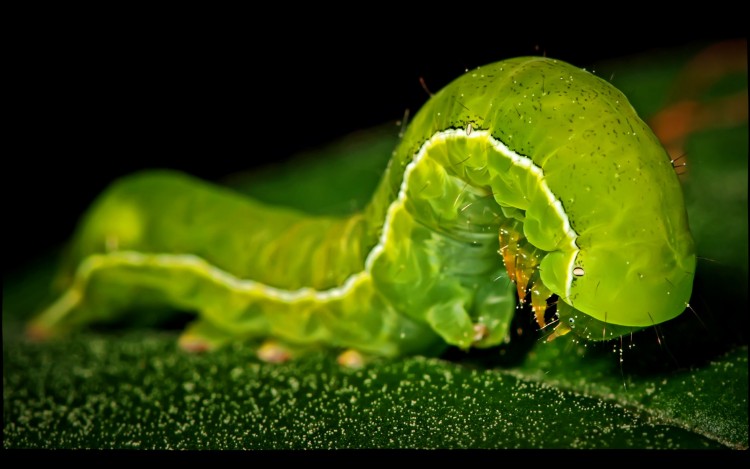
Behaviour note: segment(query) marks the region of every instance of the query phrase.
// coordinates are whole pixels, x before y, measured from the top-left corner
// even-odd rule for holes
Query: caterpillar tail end
[[[63,321],[68,315],[80,302],[82,298],[82,294],[77,289],[69,289],[56,301],[40,314],[27,323],[24,333],[27,339],[36,342],[41,342],[49,340],[59,335],[64,332]]]
[[[26,326],[24,331],[24,335],[29,341],[36,342],[44,342],[49,340],[56,335],[51,329],[34,321],[30,321]]]

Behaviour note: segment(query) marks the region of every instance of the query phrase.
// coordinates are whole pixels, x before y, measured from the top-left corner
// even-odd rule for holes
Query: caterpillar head
[[[680,315],[687,306],[691,294],[696,261],[692,239],[688,236],[682,236],[671,246],[665,243],[658,245],[652,242],[635,239],[620,246],[605,244],[578,251],[571,262],[570,256],[551,254],[544,259],[540,268],[542,279],[559,296],[558,316],[563,326],[590,340],[601,340],[616,337],[630,331],[661,323]]]
[[[615,191],[600,190],[606,196],[585,200],[569,212],[573,224],[577,226],[578,236],[575,242],[578,249],[558,250],[549,253],[540,265],[540,273],[543,283],[560,297],[558,315],[563,325],[590,339],[603,339],[617,336],[629,331],[655,325],[676,317],[686,309],[691,294],[696,262],[695,249],[678,183],[674,174],[667,174],[660,182],[650,181],[648,177],[634,178],[630,188],[623,184]]]

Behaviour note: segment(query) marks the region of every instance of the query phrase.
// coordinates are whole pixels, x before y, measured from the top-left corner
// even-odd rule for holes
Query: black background
[[[5,89],[10,106],[3,161],[4,239],[6,252],[3,273],[8,273],[59,246],[70,235],[80,214],[105,186],[119,176],[144,168],[172,167],[209,179],[286,159],[295,153],[327,143],[353,131],[400,119],[407,108],[414,112],[428,99],[418,80],[423,77],[428,88],[435,92],[466,69],[512,56],[546,54],[586,68],[602,60],[699,42],[747,36],[741,15],[729,12],[686,19],[673,18],[653,19],[648,25],[634,18],[620,18],[622,25],[531,11],[529,21],[515,14],[512,20],[468,4],[441,13],[439,22],[419,15],[397,23],[372,18],[371,13],[333,12],[349,18],[321,23],[311,11],[295,12],[295,18],[258,12],[148,11],[46,11],[24,16],[11,39],[4,69],[12,84]]]

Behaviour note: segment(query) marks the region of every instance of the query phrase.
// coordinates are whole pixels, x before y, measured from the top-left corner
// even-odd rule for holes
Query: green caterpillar
[[[680,184],[664,149],[621,92],[600,78],[561,61],[533,56],[502,61],[468,72],[431,97],[405,131],[368,206],[349,217],[313,217],[289,209],[268,206],[176,172],[156,171],[132,175],[113,184],[95,203],[78,228],[70,251],[68,287],[59,299],[28,324],[33,337],[49,337],[85,324],[112,319],[123,311],[159,305],[196,312],[198,317],[180,336],[180,345],[187,350],[213,349],[235,339],[273,338],[288,345],[323,345],[383,356],[434,352],[450,344],[462,348],[494,346],[505,341],[518,298],[529,301],[539,326],[556,325],[548,340],[573,331],[586,340],[605,340],[676,317],[686,308],[691,293],[696,260]]]

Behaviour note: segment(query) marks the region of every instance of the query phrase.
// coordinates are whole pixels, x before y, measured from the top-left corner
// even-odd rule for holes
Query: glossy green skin
[[[409,125],[368,207],[348,218],[313,217],[247,200],[226,190],[171,172],[142,173],[122,180],[107,191],[89,212],[74,240],[70,266],[77,272],[69,290],[79,302],[60,301],[31,324],[52,334],[80,324],[112,316],[128,307],[159,304],[197,311],[199,318],[184,334],[182,341],[199,340],[216,347],[230,340],[271,336],[290,343],[345,347],[381,355],[433,352],[446,345],[489,347],[505,340],[515,307],[515,291],[498,256],[498,230],[511,218],[523,221],[523,236],[545,253],[540,269],[542,284],[565,303],[559,317],[584,337],[599,339],[669,320],[684,311],[691,292],[695,257],[679,183],[664,149],[619,91],[594,75],[557,60],[532,57],[502,61],[467,73],[433,96]],[[238,286],[239,279],[250,279],[258,284]],[[584,268],[584,276],[573,276],[574,267]],[[216,269],[238,280],[225,281]],[[561,203],[556,211],[549,197]]]

